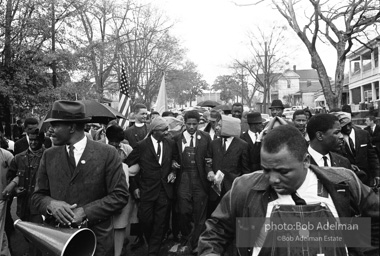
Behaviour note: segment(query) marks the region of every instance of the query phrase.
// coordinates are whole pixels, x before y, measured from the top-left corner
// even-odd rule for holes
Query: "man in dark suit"
[[[184,240],[182,241],[185,248],[180,248],[179,251],[186,251],[188,246],[188,251],[196,252],[199,235],[203,230],[206,217],[208,194],[211,183],[207,180],[209,171],[213,175],[212,169],[206,167],[207,150],[212,138],[206,133],[197,129],[201,117],[197,111],[187,111],[184,118],[186,130],[174,137],[175,146],[173,167],[178,168],[177,173],[177,178],[175,183],[177,199],[177,209],[179,213],[179,220],[181,233]]]
[[[28,132],[29,132],[33,129],[38,128],[38,124],[39,124],[38,120],[35,118],[26,118],[24,122],[24,130],[26,134],[26,135],[19,139],[20,140],[15,141],[14,149],[14,153],[15,155],[20,153],[28,149],[29,147]],[[46,149],[51,147],[52,145],[50,138],[45,136],[44,141],[44,146]]]
[[[148,244],[148,255],[158,255],[164,235],[166,222],[173,196],[173,185],[176,176],[174,170],[172,172],[172,161],[174,142],[166,137],[168,133],[168,125],[165,119],[161,117],[156,117],[151,124],[149,136],[137,144],[125,161],[128,166],[139,164],[140,168],[139,177],[140,202],[138,210],[138,216],[143,232]]]
[[[260,154],[261,142],[258,141],[259,135],[263,129],[263,123],[266,120],[262,118],[260,113],[258,112],[252,112],[247,115],[247,121],[249,125],[249,130],[246,132],[242,134],[240,138],[247,142],[249,147],[248,148],[250,164],[250,171],[253,172],[261,169],[260,162]]]
[[[351,120],[351,114],[344,112],[333,112],[332,114],[336,115],[340,122],[342,129],[342,133],[344,137],[344,146],[341,147],[340,152],[343,156],[347,158],[352,164],[357,165],[359,169],[364,171],[367,176],[367,180],[362,180],[364,184],[371,186],[375,185],[375,180],[378,180],[380,175],[380,170],[379,161],[376,152],[371,143],[370,136],[368,132],[361,129],[352,125]]]
[[[310,156],[310,163],[319,166],[338,167],[342,167],[353,170],[350,161],[346,158],[338,154],[333,152],[338,150],[343,144],[343,136],[341,132],[341,127],[338,119],[336,116],[329,114],[319,114],[312,117],[309,121],[307,129],[308,134],[310,139],[310,143],[308,148],[308,152]]]
[[[219,197],[218,197],[212,189],[210,192],[210,198],[208,210],[208,214],[210,215],[216,207],[225,193],[229,191],[235,178],[242,175],[250,172],[248,154],[248,143],[239,138],[241,133],[240,126],[240,120],[229,116],[222,115],[220,120],[217,123],[216,130],[217,134],[220,134],[220,138],[213,140],[210,144],[208,155],[212,158],[212,169],[216,177],[212,179],[216,185],[220,185],[221,189]],[[218,177],[225,176],[219,179]]]
[[[39,213],[45,215],[55,226],[57,222],[64,226],[86,225],[95,233],[97,240],[95,256],[114,256],[114,235],[112,217],[128,203],[128,188],[121,161],[116,149],[112,146],[87,139],[84,132],[85,123],[91,120],[85,114],[85,106],[79,101],[57,101],[53,104],[51,117],[44,122],[50,122],[53,129],[52,139],[55,146],[45,151],[42,157],[37,175],[36,188],[32,198],[32,205],[35,205]]]
[[[0,131],[7,139],[11,139],[11,127],[10,123],[8,123],[3,120],[4,121],[1,121]]]
[[[370,133],[371,138],[371,142],[372,144],[376,149],[377,154],[379,159],[380,159],[380,128],[376,123],[376,117],[374,116],[370,116],[366,118],[365,122],[367,126],[363,129]]]

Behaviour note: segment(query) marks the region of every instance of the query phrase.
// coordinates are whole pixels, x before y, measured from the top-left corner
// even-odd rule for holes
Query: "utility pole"
[[[54,88],[58,87],[57,86],[57,69],[55,51],[55,13],[55,1],[53,0],[52,3],[52,26],[51,30],[52,36],[52,51],[53,55],[52,66],[52,83]]]
[[[242,66],[241,68],[241,75],[240,75],[242,87],[241,90],[241,103],[244,107],[243,99],[244,100],[243,96],[244,98],[244,70]]]
[[[268,52],[269,51],[268,48],[267,42],[264,42],[264,55],[259,55],[259,57],[264,57],[264,66],[263,70],[264,76],[264,92],[263,107],[262,111],[265,112],[267,112],[267,107],[266,109],[267,103],[267,99],[269,104],[270,101],[271,102],[270,83],[269,84],[270,72],[270,61],[269,56],[271,57],[275,55],[269,55]]]

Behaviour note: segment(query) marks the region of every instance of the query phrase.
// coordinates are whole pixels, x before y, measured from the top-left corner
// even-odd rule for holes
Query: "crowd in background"
[[[13,197],[17,197],[17,216],[24,221],[42,223],[41,212],[51,211],[50,215],[64,223],[67,217],[58,218],[56,214],[67,205],[53,206],[54,200],[45,202],[47,187],[42,191],[41,168],[47,177],[51,169],[45,164],[59,155],[58,147],[65,147],[67,158],[58,161],[72,161],[71,171],[74,176],[81,164],[85,165],[87,160],[83,160],[91,141],[95,141],[112,146],[115,151],[123,174],[112,174],[124,180],[122,185],[113,179],[111,190],[118,186],[122,191],[127,183],[129,195],[128,203],[120,203],[120,207],[108,211],[96,219],[103,223],[107,218],[112,219],[112,250],[104,250],[99,255],[125,255],[128,242],[132,251],[147,245],[148,255],[158,255],[163,243],[169,239],[177,242],[170,251],[181,254],[207,255],[211,251],[199,241],[210,234],[208,221],[219,217],[222,197],[228,196],[236,178],[262,170],[261,155],[264,137],[278,126],[290,126],[298,130],[304,140],[311,165],[323,167],[343,167],[351,170],[361,183],[375,190],[379,185],[380,129],[373,115],[366,118],[367,127],[363,129],[353,124],[349,109],[335,109],[328,113],[312,114],[309,109],[296,110],[291,120],[284,118],[283,112],[285,108],[281,100],[274,100],[270,107],[271,117],[266,121],[259,112],[244,112],[242,103],[234,103],[230,111],[208,109],[202,112],[191,110],[180,114],[167,111],[160,114],[154,111],[149,114],[146,105],[136,104],[128,119],[128,127],[124,130],[115,119],[106,124],[90,123],[89,119],[58,117],[44,121],[52,124],[47,131],[39,131],[39,119],[27,118],[23,123],[19,119],[12,128],[3,122],[1,129],[1,202],[6,202],[0,206],[2,212],[0,238],[3,242],[2,251],[12,251],[7,240],[12,239],[13,225],[9,210]],[[83,198],[83,206],[66,211],[76,218],[80,207],[83,216],[80,220],[94,222],[86,206],[88,202]],[[77,145],[85,141],[81,153],[71,153],[70,144]],[[29,242],[28,255],[42,255],[39,249]],[[65,123],[78,125],[65,133],[60,131]],[[97,157],[108,152],[115,152],[106,147],[99,147],[103,152],[97,152]],[[106,192],[96,200],[103,199],[110,195]],[[127,241],[127,236],[135,237],[134,241]],[[71,109],[63,102],[61,108]],[[93,180],[87,177],[91,181],[81,180],[85,185]],[[76,188],[79,194],[86,188]],[[131,234],[125,234],[128,226]],[[48,198],[55,193],[50,190]],[[72,190],[70,186],[61,189]],[[116,159],[111,164],[117,166]],[[94,231],[98,237],[101,232]],[[62,133],[62,142],[58,135]],[[50,150],[52,146],[56,151]]]

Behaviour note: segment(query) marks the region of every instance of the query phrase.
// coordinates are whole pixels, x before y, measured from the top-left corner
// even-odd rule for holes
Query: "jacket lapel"
[[[91,163],[91,159],[94,154],[93,141],[89,140],[87,140],[87,143],[83,153],[76,167],[73,175],[71,180],[74,180],[81,171],[82,171],[84,167],[90,163]]]
[[[234,148],[236,143],[237,143],[234,136],[233,138],[232,136],[232,140],[228,148],[224,154],[227,154],[230,150],[231,152],[232,148]]]
[[[183,137],[183,133],[184,132],[180,133],[177,142],[176,140],[176,145],[178,150],[179,156],[181,162],[182,164],[182,143]]]

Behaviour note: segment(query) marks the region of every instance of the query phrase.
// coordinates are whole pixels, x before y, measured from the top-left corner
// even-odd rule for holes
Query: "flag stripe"
[[[129,82],[127,78],[126,72],[122,63],[121,65],[121,72],[120,83],[119,102],[119,112],[123,114],[127,119],[128,117],[130,104],[129,91]],[[126,128],[126,119],[119,119],[119,124],[122,128]]]

